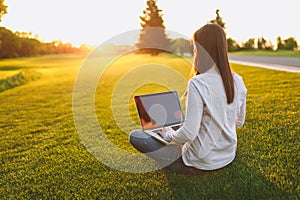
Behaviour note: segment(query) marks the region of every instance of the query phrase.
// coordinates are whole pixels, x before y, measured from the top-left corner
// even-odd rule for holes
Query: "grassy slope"
[[[248,51],[231,52],[230,54],[233,55],[243,55],[260,56],[268,56],[285,57],[291,57],[300,58],[300,52],[282,50],[276,51],[272,51],[254,50],[250,50]]]
[[[181,175],[162,170],[143,174],[132,174],[113,170],[102,164],[88,153],[78,137],[74,125],[72,113],[72,92],[74,79],[83,57],[69,56],[57,56],[26,59],[9,60],[0,62],[0,66],[30,67],[44,74],[41,79],[23,86],[0,93],[1,104],[0,111],[0,152],[1,158],[0,177],[0,199],[7,198],[82,198],[119,199],[207,199],[211,198],[226,199],[266,199],[296,199],[299,195],[299,118],[299,95],[300,75],[262,69],[233,65],[234,70],[243,76],[248,89],[247,119],[245,126],[238,131],[239,146],[236,159],[232,164],[224,169],[208,174],[202,177]],[[127,141],[127,134],[121,132],[115,124],[108,108],[109,96],[104,95],[104,100],[96,96],[96,101],[107,105],[102,106],[98,104],[97,108],[99,122],[106,124],[106,133],[112,133],[110,139],[125,149],[134,151]],[[101,87],[97,90],[104,94],[110,94],[113,85],[105,90]],[[174,66],[177,62],[156,58],[156,62],[169,62]],[[135,62],[153,58],[149,57],[140,57],[133,60]],[[150,87],[145,86],[136,91],[150,91]],[[120,60],[119,67],[123,67],[124,62]],[[106,76],[110,81],[116,77]],[[136,123],[128,128],[137,128]],[[114,134],[118,135],[118,142]]]
[[[9,89],[23,85],[29,82],[34,81],[40,78],[40,73],[30,69],[26,69],[28,70],[22,70],[16,74],[12,75],[2,79],[0,79],[0,92],[2,92]]]

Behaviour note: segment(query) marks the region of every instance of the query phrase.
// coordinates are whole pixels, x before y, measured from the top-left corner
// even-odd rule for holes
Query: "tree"
[[[222,16],[221,18],[219,13],[220,11],[218,8],[216,11],[216,18],[212,20],[210,20],[210,23],[217,24],[223,28],[224,29],[226,29],[225,22],[223,22]]]
[[[7,7],[4,3],[4,0],[0,0],[0,23],[2,20],[3,14],[4,16],[7,12]]]
[[[257,48],[261,50],[265,50],[267,46],[267,42],[263,37],[259,37],[261,38],[258,38],[257,43]]]
[[[277,39],[277,50],[281,50],[284,49],[284,45],[282,40],[280,36],[278,36]]]
[[[170,41],[167,37],[165,31],[165,27],[163,23],[162,14],[161,15],[162,10],[158,9],[157,5],[156,4],[156,0],[147,0],[147,7],[143,12],[143,16],[140,16],[142,29],[141,29],[139,37],[139,41],[137,42],[136,47],[140,50],[137,52],[146,53],[151,53],[152,55],[156,55],[161,52],[168,51],[169,51],[170,45]]]
[[[244,49],[248,50],[255,49],[255,39],[254,38],[250,38],[249,40],[245,42],[243,46],[244,48]]]
[[[11,31],[3,27],[0,27],[0,42],[1,46],[0,51],[0,58],[9,58],[18,57],[18,51],[20,48],[20,42],[19,37],[18,37]]]
[[[283,42],[280,36],[278,36],[277,39],[277,50],[293,50],[298,47],[298,45],[296,39],[294,37],[290,37],[286,39]]]
[[[20,47],[19,47],[18,51],[18,55],[21,57],[28,57],[37,55],[39,53],[40,45],[41,47],[41,42],[35,39],[29,38],[19,38]]]
[[[293,50],[298,47],[298,45],[296,39],[292,37],[287,38],[289,39],[284,40],[284,49],[289,50]]]
[[[240,45],[237,43],[239,42],[237,42],[233,39],[232,38],[228,38],[227,40],[228,50],[230,52],[237,51],[241,49]]]

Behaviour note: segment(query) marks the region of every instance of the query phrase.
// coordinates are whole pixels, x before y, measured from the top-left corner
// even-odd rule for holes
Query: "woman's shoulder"
[[[237,84],[238,88],[241,88],[239,89],[245,92],[247,91],[244,81],[242,77],[241,75],[240,77],[240,75],[236,73],[232,73],[233,78],[235,83]]]
[[[202,73],[204,74],[199,74],[195,76],[190,79],[190,82],[195,83],[199,85],[204,85],[202,86],[206,85],[205,86],[210,84],[212,80],[214,83],[217,80],[222,81],[222,79],[220,75],[219,74],[211,73]]]
[[[193,76],[189,81],[190,85],[191,84],[206,85],[206,81],[205,76],[204,74],[198,74],[200,75]]]
[[[196,90],[203,91],[207,91],[210,89],[208,88],[214,87],[214,88],[218,86],[220,84],[215,84],[219,82],[221,85],[222,81],[221,76],[217,74],[205,73],[202,74],[199,74],[193,77],[189,80],[189,87],[193,86],[194,87],[198,89]]]
[[[232,74],[234,81],[236,81],[240,83],[241,83],[245,84],[244,83],[243,77],[238,74],[234,72]]]
[[[238,74],[234,72],[233,71],[232,75],[234,79],[238,79],[243,80],[242,76],[241,76]]]

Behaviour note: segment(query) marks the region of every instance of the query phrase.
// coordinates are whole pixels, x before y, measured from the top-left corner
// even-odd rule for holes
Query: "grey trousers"
[[[197,175],[203,174],[208,171],[198,169],[193,167],[186,166],[182,160],[181,151],[181,147],[175,144],[165,145],[141,130],[135,130],[130,133],[130,137],[129,139],[131,144],[139,151],[145,154],[158,162],[158,164],[164,168],[178,173],[191,174],[199,174]]]

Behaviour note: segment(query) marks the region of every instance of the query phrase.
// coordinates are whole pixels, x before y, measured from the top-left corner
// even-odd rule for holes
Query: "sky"
[[[40,40],[48,42],[55,40],[60,40],[64,42],[70,42],[77,46],[84,43],[91,45],[99,45],[114,36],[130,31],[140,29],[140,20],[139,18],[146,7],[146,0],[66,0],[5,0],[4,2],[8,7],[8,14],[3,16],[0,26],[3,26],[13,31],[30,32],[39,35]],[[216,9],[220,9],[220,14],[227,27],[226,32],[228,36],[240,42],[244,42],[250,38],[255,38],[262,37],[276,43],[276,37],[281,36],[283,40],[289,37],[294,37],[300,42],[300,27],[296,20],[300,9],[299,4],[299,0],[287,0],[283,1],[265,0],[189,0],[158,0],[157,5],[162,11],[164,22],[166,29],[173,31],[190,38],[197,29],[204,25],[210,20],[215,18],[215,13]]]

